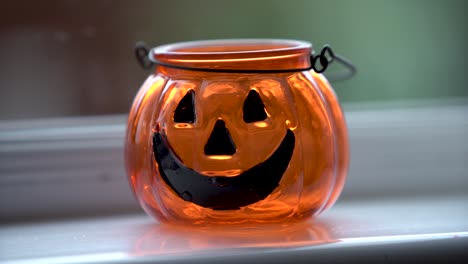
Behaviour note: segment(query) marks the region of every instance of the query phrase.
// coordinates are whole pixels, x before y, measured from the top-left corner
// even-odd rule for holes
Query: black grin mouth
[[[210,208],[216,210],[234,210],[255,203],[264,199],[278,186],[281,179],[288,166],[293,153],[295,142],[295,137],[293,132],[288,129],[284,138],[279,146],[269,158],[263,162],[234,177],[216,176],[205,176],[185,166],[170,149],[167,143],[167,139],[158,132],[154,133],[153,140],[153,148],[155,157],[161,177],[170,188],[180,197],[185,200],[206,208]]]

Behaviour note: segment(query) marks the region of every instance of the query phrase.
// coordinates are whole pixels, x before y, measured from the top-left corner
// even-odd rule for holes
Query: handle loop
[[[137,60],[141,66],[142,68],[146,70],[151,68],[154,64],[150,59],[149,56],[149,51],[144,42],[138,42],[135,47],[135,55]]]
[[[347,72],[343,72],[337,73],[331,75],[327,75],[327,78],[331,81],[340,81],[349,79],[355,75],[357,71],[356,66],[347,59],[339,55],[335,54],[329,45],[325,45],[321,50],[320,54],[316,55],[312,54],[311,59],[312,68],[315,72],[320,73],[325,72],[331,63],[335,61],[347,68]]]

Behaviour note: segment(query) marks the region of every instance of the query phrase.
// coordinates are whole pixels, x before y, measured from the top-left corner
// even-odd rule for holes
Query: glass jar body
[[[349,155],[346,125],[339,103],[330,85],[323,76],[312,71],[273,73],[218,73],[175,69],[158,65],[155,73],[147,79],[140,89],[135,99],[129,116],[126,140],[126,168],[132,188],[139,202],[146,212],[163,222],[203,225],[207,224],[262,223],[279,223],[296,221],[322,212],[334,203],[342,190],[347,172]]]

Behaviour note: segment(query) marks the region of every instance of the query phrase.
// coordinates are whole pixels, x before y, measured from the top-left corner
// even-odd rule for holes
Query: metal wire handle
[[[137,60],[142,68],[146,70],[151,68],[155,63],[152,62],[149,55],[149,51],[144,42],[137,42],[135,46],[135,55]]]
[[[339,55],[335,54],[329,45],[325,45],[321,51],[318,55],[311,54],[311,62],[312,66],[311,67],[315,72],[319,73],[323,73],[327,69],[329,65],[335,61],[339,63],[345,67],[347,71],[344,71],[329,75],[326,77],[331,81],[340,81],[347,80],[351,78],[356,74],[357,70],[354,64],[346,58]]]
[[[227,72],[258,73],[269,73],[292,72],[309,70],[313,69],[316,73],[323,73],[328,69],[329,65],[335,61],[346,67],[346,71],[336,73],[332,75],[327,75],[327,78],[331,81],[343,81],[351,78],[356,74],[357,70],[353,63],[341,56],[335,54],[329,45],[325,45],[322,49],[320,53],[316,55],[312,53],[310,58],[311,64],[311,68],[302,69],[280,70],[248,70],[214,69],[202,69],[164,64],[156,60],[150,55],[150,51],[146,46],[144,42],[138,42],[135,47],[135,55],[140,65],[143,69],[150,69],[156,64],[174,68],[199,71],[218,72]]]

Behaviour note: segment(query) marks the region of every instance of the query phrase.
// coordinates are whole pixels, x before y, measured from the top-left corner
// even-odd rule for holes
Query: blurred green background
[[[242,0],[220,1],[210,0],[188,1],[30,1],[11,1],[1,4],[0,17],[0,119],[34,118],[38,117],[126,113],[139,86],[150,72],[140,69],[133,56],[133,44],[142,39],[152,46],[180,41],[225,38],[285,38],[311,41],[317,49],[327,43],[338,53],[347,57],[358,66],[358,75],[351,80],[332,84],[342,102],[382,102],[396,100],[457,97],[467,97],[468,70],[468,14],[468,0],[415,0],[411,1],[357,0],[353,1],[341,0],[315,1],[298,0],[252,1]]]

